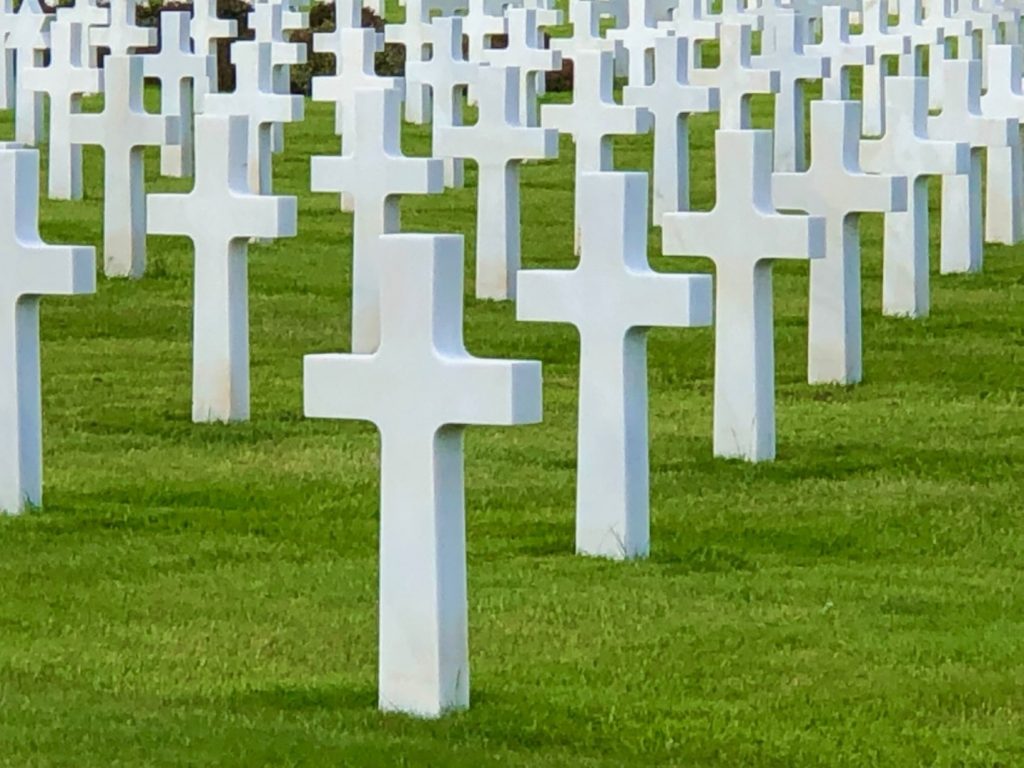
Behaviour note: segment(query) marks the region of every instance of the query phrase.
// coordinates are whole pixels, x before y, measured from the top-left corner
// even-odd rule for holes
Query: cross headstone
[[[1008,149],[1020,143],[1020,126],[1017,118],[996,118],[983,116],[980,105],[981,91],[981,62],[977,60],[942,60],[944,94],[941,98],[942,112],[927,119],[928,138],[950,141],[968,141],[971,153],[969,173],[959,175],[945,175],[942,180],[940,258],[940,271],[944,274],[981,271],[983,258],[981,153],[997,149]],[[1007,189],[997,189],[998,193],[1007,194]]]
[[[547,72],[557,70],[561,65],[561,56],[558,51],[546,48],[538,27],[536,11],[531,9],[511,9],[508,13],[508,47],[503,49],[486,49],[483,60],[495,66],[516,66],[520,74],[520,118],[523,125],[532,127],[539,126],[537,110],[537,78]]]
[[[750,101],[753,95],[759,93],[778,93],[780,86],[780,76],[777,70],[763,70],[754,68],[751,63],[751,25],[731,22],[721,25],[720,42],[720,64],[714,68],[697,67],[690,72],[690,82],[696,85],[717,88],[719,92],[719,124],[721,129],[736,130],[750,127]]]
[[[929,67],[928,71],[929,105],[930,109],[941,109],[943,92],[943,72],[942,61],[946,58],[949,43],[955,41],[959,52],[967,51],[972,55],[973,42],[971,21],[953,16],[953,0],[921,0],[924,11],[922,22],[924,28],[937,32],[937,40],[929,46]]]
[[[94,250],[90,247],[45,245],[38,235],[38,151],[8,146],[0,149],[0,511],[16,515],[29,505],[37,506],[42,503],[42,442],[39,337],[39,303],[42,296],[94,293],[96,287]]]
[[[716,204],[710,212],[677,212],[663,217],[663,251],[669,255],[705,256],[715,263],[715,329],[714,454],[719,457],[740,458],[754,462],[775,458],[774,346],[772,295],[772,262],[778,259],[813,259],[825,256],[825,222],[820,217],[778,214],[772,201],[771,180],[772,168],[771,131],[758,130],[719,130],[716,134]]]
[[[424,61],[427,56],[428,41],[427,37],[430,20],[429,13],[422,0],[406,0],[405,13],[405,20],[403,24],[386,24],[385,29],[385,39],[387,43],[399,44],[403,46],[405,53],[406,66],[414,62]],[[430,111],[427,99],[429,95],[425,84],[406,77],[405,90],[405,118],[409,123],[424,124],[430,119]]]
[[[554,158],[558,153],[558,134],[556,130],[522,125],[518,106],[519,73],[515,67],[494,67],[482,66],[478,76],[478,121],[473,126],[447,126],[440,129],[435,121],[434,148],[437,156],[473,159],[477,165],[476,294],[477,298],[502,300],[515,298],[515,276],[520,264],[520,201],[519,166],[523,160]]]
[[[922,317],[929,312],[929,245],[927,177],[931,175],[966,174],[969,169],[969,149],[967,143],[931,140],[927,138],[927,84],[925,78],[901,76],[889,77],[886,87],[885,133],[879,140],[861,141],[861,166],[868,172],[907,176],[908,182],[908,210],[885,213],[883,257],[883,315]]]
[[[195,248],[193,326],[193,396],[192,417],[194,422],[241,421],[249,419],[249,346],[247,248],[249,237],[270,238],[295,236],[297,209],[296,198],[253,194],[249,189],[246,171],[248,130],[245,116],[196,116],[196,176],[193,190],[185,194],[149,194],[148,232],[157,235],[182,235],[191,238]]]
[[[562,58],[575,61],[579,52],[587,50],[608,51],[614,55],[621,43],[614,40],[603,37],[601,33],[599,12],[594,0],[579,0],[571,5],[573,20],[573,33],[571,37],[557,37],[550,40],[551,49],[558,52]]]
[[[811,260],[808,329],[808,383],[852,385],[862,379],[862,330],[859,214],[865,212],[885,212],[906,210],[907,178],[863,173],[859,164],[860,104],[852,101],[822,100],[811,103],[811,164],[806,173],[776,173],[773,178],[773,201],[779,210],[792,210],[822,217],[825,223],[825,258]]]
[[[160,82],[161,114],[178,117],[180,129],[179,143],[161,146],[161,175],[189,178],[193,173],[193,115],[197,104],[202,104],[209,86],[209,60],[207,55],[192,53],[189,27],[190,21],[187,11],[164,11],[159,15],[160,31],[160,48],[158,53],[143,56],[145,76]]]
[[[15,51],[16,86],[18,78],[29,69],[41,67],[50,44],[49,26],[54,16],[44,11],[38,0],[23,0],[11,23],[5,45]],[[41,93],[27,88],[16,87],[15,98],[15,142],[31,145],[43,140],[43,102]]]
[[[290,122],[303,119],[304,101],[302,96],[278,93],[273,90],[271,52],[268,44],[236,41],[231,48],[232,59],[238,74],[235,90],[230,93],[211,93],[204,99],[204,112],[208,114],[231,115],[244,115],[249,117],[248,166],[250,189],[259,194],[271,194],[273,181],[271,147],[271,126],[277,123]]]
[[[14,107],[16,90],[15,75],[15,50],[8,45],[7,38],[15,23],[15,15],[13,5],[14,0],[0,0],[0,109],[6,110]]]
[[[825,6],[822,10],[822,34],[820,42],[804,50],[828,58],[830,62],[830,72],[826,74],[823,86],[822,98],[828,100],[843,100],[850,99],[850,85],[849,78],[850,70],[854,68],[863,68],[873,63],[875,54],[874,47],[858,37],[850,37],[850,15],[848,9],[838,6]]]
[[[140,56],[109,55],[104,61],[104,107],[101,113],[78,113],[71,116],[70,137],[71,143],[99,145],[104,150],[104,266],[107,277],[141,277],[145,271],[146,255],[145,233],[144,146],[160,146],[177,141],[179,133],[179,118],[146,113],[143,104],[143,63]]]
[[[238,34],[238,22],[233,19],[223,19],[217,16],[217,0],[192,0],[193,9],[190,25],[190,35],[194,53],[207,56],[208,67],[206,93],[215,93],[219,91],[217,66],[218,52],[218,40],[236,38]]]
[[[335,75],[319,75],[312,78],[312,100],[335,103],[335,132],[339,135],[350,133],[355,128],[351,123],[351,106],[355,89],[368,87],[379,88],[404,88],[404,81],[399,78],[378,76],[375,70],[375,54],[383,50],[383,35],[370,28],[352,28],[342,27],[331,33],[318,33],[314,38],[314,47],[317,52],[334,54],[335,60]]]
[[[991,147],[987,153],[986,180],[985,241],[1012,245],[1024,238],[1024,154],[1020,140],[1005,148]],[[988,48],[989,76],[989,87],[982,97],[980,103],[982,114],[988,117],[1016,118],[1024,122],[1024,93],[1022,69],[1022,48],[1018,45],[996,45]]]
[[[510,425],[534,423],[541,419],[541,370],[538,362],[481,359],[470,356],[463,345],[462,240],[457,236],[391,235],[378,240],[373,255],[381,269],[381,337],[379,350],[371,354],[306,356],[304,378],[305,414],[314,418],[355,419],[373,421],[381,434],[379,698],[381,709],[431,717],[469,705],[469,683],[463,458],[462,433],[466,425]]]
[[[894,33],[904,35],[910,39],[910,50],[899,58],[899,72],[900,76],[919,76],[922,71],[925,51],[943,42],[942,28],[924,24],[921,2],[906,0],[900,3],[897,23],[889,27]]]
[[[575,144],[575,173],[574,238],[576,253],[579,247],[582,184],[581,179],[583,173],[612,170],[612,137],[616,135],[632,135],[647,132],[650,122],[650,115],[644,108],[616,104],[613,95],[613,58],[610,52],[585,50],[579,52],[574,63],[573,101],[569,104],[545,104],[542,109],[542,125],[572,136]]]
[[[647,174],[602,172],[584,174],[582,245],[579,265],[573,270],[525,270],[518,274],[517,320],[570,323],[577,328],[580,340],[579,400],[577,453],[576,552],[619,559],[646,556],[649,551],[649,493],[646,337],[650,328],[707,326],[711,321],[711,277],[704,275],[664,274],[650,269],[647,258]]]
[[[804,43],[804,22],[795,12],[786,10],[770,17],[762,34],[762,53],[751,58],[752,67],[779,74],[779,87],[775,95],[774,124],[774,155],[775,169],[779,171],[795,171],[805,169],[804,81],[827,78],[830,71],[830,58]]]
[[[873,60],[864,65],[862,83],[863,124],[862,133],[868,136],[881,136],[884,132],[884,116],[885,82],[888,76],[888,62],[891,57],[896,56],[902,60],[911,54],[913,49],[910,36],[889,26],[888,0],[867,0],[861,14],[862,32],[854,38],[861,41],[864,47],[871,46],[874,50]]]
[[[141,49],[154,47],[157,42],[157,33],[155,29],[138,26],[136,22],[136,10],[142,0],[109,0],[110,14],[108,27],[92,27],[90,43],[108,49],[111,56],[123,56],[134,53]]]
[[[84,39],[84,30],[81,24],[58,19],[51,27],[51,45],[49,66],[28,69],[20,75],[21,87],[49,96],[48,188],[49,198],[70,200],[82,198],[82,157],[81,146],[71,142],[69,132],[72,114],[80,112],[82,95],[100,90],[102,81],[101,70],[90,67]]]
[[[59,6],[56,10],[56,22],[77,23],[82,27],[82,35],[85,57],[85,61],[89,67],[95,68],[99,67],[99,45],[94,42],[92,29],[99,27],[107,27],[110,23],[110,5],[100,6],[98,0],[76,0],[71,6]]]
[[[469,0],[467,12],[462,21],[463,33],[466,39],[467,60],[476,63],[484,62],[484,51],[490,47],[494,37],[507,34],[507,21],[502,12],[497,15],[492,13],[493,3],[489,0]]]
[[[291,30],[308,27],[308,17],[305,13],[290,11],[290,0],[255,0],[248,15],[248,24],[254,35],[254,43],[269,45],[271,70],[270,77],[272,94],[291,95],[291,66],[307,63],[307,47],[289,40]],[[269,127],[272,152],[279,153],[284,149],[284,125],[282,121],[274,121]]]
[[[654,79],[651,85],[639,86],[627,85],[623,92],[624,104],[645,108],[654,120],[653,194],[653,223],[658,226],[664,213],[689,209],[689,114],[718,110],[718,91],[712,87],[696,86],[689,84],[689,48],[687,39],[678,37],[673,32],[656,40],[654,60]]]
[[[621,41],[628,63],[628,85],[640,87],[649,84],[653,68],[652,57],[656,39],[663,33],[658,30],[653,14],[650,0],[628,0],[628,21],[625,27],[609,30],[608,39]]]
[[[311,162],[311,187],[312,191],[346,193],[351,197],[354,216],[353,226],[352,309],[352,350],[356,353],[370,353],[377,349],[380,339],[380,287],[377,258],[380,236],[399,232],[400,223],[398,200],[400,195],[437,193],[443,191],[443,164],[439,159],[402,156],[400,144],[401,116],[401,94],[395,89],[363,89],[355,91],[352,108],[354,112],[354,132],[344,140],[344,153],[340,156],[315,156]]]
[[[452,155],[440,155],[437,146],[437,134],[439,129],[460,125],[462,121],[462,102],[466,91],[477,75],[478,65],[464,60],[462,48],[461,17],[436,17],[426,32],[432,53],[428,60],[409,62],[406,67],[407,79],[426,85],[430,90],[431,120],[433,131],[434,156],[443,158],[445,169],[445,184],[451,187],[462,187],[464,182],[463,163],[459,157]]]
[[[674,9],[670,20],[659,23],[659,29],[674,31],[678,37],[686,38],[689,44],[691,58],[690,64],[693,68],[701,65],[700,45],[706,42],[719,40],[719,22],[717,17],[708,13],[706,0],[679,0]]]

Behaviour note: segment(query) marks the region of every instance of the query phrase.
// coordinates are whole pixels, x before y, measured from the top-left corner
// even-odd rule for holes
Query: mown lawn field
[[[309,155],[337,152],[330,106],[307,103],[307,119],[287,129],[287,151],[275,158],[276,191],[300,196],[299,237],[250,248],[253,417],[247,425],[195,425],[190,422],[191,245],[181,238],[149,238],[150,271],[141,282],[101,279],[96,296],[44,300],[42,313],[46,507],[0,523],[0,764],[8,766],[624,766],[1017,766],[1024,756],[1024,249],[987,246],[984,275],[933,278],[933,314],[918,322],[880,317],[880,219],[864,222],[865,383],[852,388],[806,385],[807,265],[790,263],[775,269],[779,460],[757,466],[711,458],[712,330],[655,330],[649,348],[653,545],[650,560],[623,564],[573,556],[577,337],[572,327],[516,322],[512,305],[472,299],[475,173],[464,189],[403,201],[406,230],[466,234],[466,344],[474,354],[544,361],[545,421],[536,427],[471,429],[465,441],[473,709],[431,723],[376,712],[376,633],[378,438],[368,424],[308,421],[302,416],[301,357],[348,347],[351,216],[339,212],[336,196],[309,193]],[[572,266],[572,144],[563,138],[560,161],[530,164],[523,170],[523,246],[525,267]],[[101,154],[87,150],[85,201],[41,203],[42,233],[51,241],[101,244]],[[695,207],[713,204],[713,119],[694,119],[691,140]],[[648,169],[650,139],[617,140],[617,168]],[[659,270],[708,270],[707,262],[660,257],[657,231],[650,252]],[[188,189],[188,182],[159,179],[153,151],[147,161],[148,191]],[[430,145],[426,129],[406,126],[405,149],[423,155]]]

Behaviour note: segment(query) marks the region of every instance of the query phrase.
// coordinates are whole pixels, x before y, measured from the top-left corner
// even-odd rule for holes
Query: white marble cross
[[[0,242],[0,513],[18,514],[28,505],[42,504],[42,441],[39,339],[39,303],[42,296],[94,293],[96,287],[94,250],[90,247],[45,245],[38,235],[39,168],[37,151],[9,146],[0,149],[0,212]]]
[[[43,137],[43,104],[42,93],[21,87],[16,83],[20,75],[30,69],[43,66],[45,53],[51,44],[49,27],[54,15],[45,12],[38,0],[23,0],[12,21],[4,44],[15,52],[16,87],[15,100],[15,141],[30,145],[38,143]]]
[[[160,48],[158,53],[143,56],[144,76],[160,82],[161,114],[178,117],[180,129],[179,143],[161,146],[161,175],[177,177],[191,177],[193,173],[193,116],[197,105],[201,105],[209,87],[209,59],[207,55],[192,53],[189,29],[190,19],[187,11],[165,11],[160,14]]]
[[[81,24],[58,19],[51,27],[50,66],[30,68],[20,74],[21,87],[49,97],[48,181],[49,198],[68,200],[81,198],[83,193],[82,182],[82,157],[81,146],[71,142],[69,132],[71,115],[80,112],[82,95],[99,91],[102,86],[102,71],[88,66],[88,55],[84,40],[85,31]]]
[[[355,89],[368,87],[404,89],[404,81],[398,78],[378,76],[375,70],[375,54],[383,49],[383,35],[370,28],[354,28],[342,27],[331,33],[320,33],[314,36],[314,47],[317,53],[332,53],[335,58],[335,75],[319,75],[312,78],[312,100],[335,103],[335,131],[339,136],[351,133],[354,127],[351,123],[351,106]]]
[[[659,226],[664,213],[689,209],[689,143],[688,118],[690,114],[718,110],[718,93],[716,88],[690,85],[689,80],[689,48],[687,38],[676,37],[674,31],[656,40],[655,48],[653,84],[643,86],[627,85],[623,91],[624,104],[645,108],[654,120],[653,201],[652,219],[655,226]]]
[[[7,42],[8,36],[15,23],[15,15],[13,5],[14,0],[0,0],[0,109],[6,110],[14,107],[16,90],[15,75],[15,51]]]
[[[824,218],[826,243],[824,258],[811,260],[808,329],[808,383],[851,385],[862,380],[862,319],[859,214],[863,212],[886,212],[906,210],[907,178],[864,173],[860,170],[859,143],[861,120],[860,103],[843,100],[822,100],[811,103],[811,164],[806,173],[776,173],[773,178],[773,199],[777,209],[803,212]]]
[[[927,175],[966,174],[969,169],[969,146],[964,142],[935,141],[927,138],[927,83],[925,78],[900,75],[889,78],[886,87],[885,133],[879,140],[861,141],[861,166],[868,172],[907,176],[908,180],[908,203],[906,211],[885,214],[883,258],[883,315],[922,317],[929,313],[929,243]]]
[[[311,418],[372,420],[380,432],[381,499],[380,504],[379,702],[382,709],[432,718],[469,705],[468,634],[462,434],[466,425],[511,425],[535,423],[541,419],[541,371],[539,362],[474,358],[466,352],[463,342],[463,257],[461,237],[433,235],[391,235],[379,239],[372,258],[381,262],[381,337],[379,350],[371,354],[330,354],[306,356],[304,370],[305,414]]]
[[[663,251],[669,255],[705,256],[715,263],[715,321],[714,456],[754,461],[772,460],[775,455],[774,339],[772,297],[772,262],[778,259],[813,259],[825,256],[825,222],[821,217],[777,214],[772,198],[772,132],[759,130],[719,130],[716,134],[716,202],[713,211],[668,213],[663,219]]]
[[[141,49],[154,47],[157,42],[157,33],[155,29],[138,26],[136,22],[136,10],[141,0],[109,0],[110,14],[108,27],[92,27],[90,43],[99,47],[106,47],[112,56],[122,56],[134,53]]]
[[[615,54],[617,49],[622,44],[612,39],[602,37],[598,9],[593,0],[578,0],[571,5],[573,20],[573,33],[571,37],[557,37],[550,40],[551,49],[558,52],[562,58],[575,61],[579,52],[587,50],[606,51]]]
[[[714,68],[697,67],[690,72],[690,82],[696,85],[719,88],[719,124],[721,129],[736,130],[750,128],[750,100],[753,95],[759,93],[778,93],[780,86],[780,76],[777,70],[763,70],[754,68],[751,63],[751,25],[731,23],[722,24],[720,35],[720,64]]]
[[[572,104],[545,104],[541,116],[544,127],[555,128],[561,133],[571,135],[575,144],[575,172],[574,239],[576,251],[579,247],[582,184],[581,179],[583,173],[612,170],[612,135],[633,135],[646,132],[650,124],[650,114],[643,108],[616,104],[613,94],[613,55],[604,51],[583,50],[579,52],[574,63],[574,77],[573,100]]]
[[[880,136],[884,131],[884,116],[885,82],[888,76],[888,61],[891,56],[897,56],[902,60],[912,53],[911,37],[889,27],[888,0],[867,0],[861,13],[862,31],[853,40],[859,40],[864,47],[871,46],[874,50],[873,60],[864,65],[862,84],[863,123],[862,132],[868,136]]]
[[[143,103],[143,63],[140,56],[109,55],[104,59],[104,107],[101,113],[78,113],[71,116],[69,134],[72,143],[102,146],[104,153],[104,266],[107,277],[141,277],[145,270],[146,257],[145,234],[144,146],[160,146],[178,141],[179,119],[174,117],[146,113]]]
[[[434,156],[473,159],[477,166],[476,293],[477,298],[501,300],[515,298],[515,276],[520,264],[520,198],[519,167],[522,160],[554,158],[558,156],[558,133],[553,129],[523,126],[518,108],[519,71],[513,67],[493,67],[481,66],[478,76],[478,120],[473,126],[434,126]]]
[[[924,11],[922,23],[925,28],[937,32],[938,39],[929,46],[928,67],[929,109],[941,109],[943,94],[943,71],[942,62],[946,57],[949,43],[954,40],[961,58],[973,57],[972,23],[964,18],[954,18],[952,0],[921,0]]]
[[[56,22],[76,23],[80,24],[83,30],[82,36],[85,53],[85,62],[91,67],[96,69],[99,65],[99,46],[93,39],[92,29],[99,27],[107,27],[110,23],[110,5],[100,6],[97,0],[76,0],[71,6],[59,6],[56,10]]]
[[[158,235],[182,235],[191,239],[195,248],[193,326],[193,394],[192,417],[194,422],[241,421],[249,419],[249,345],[247,247],[249,238],[291,237],[296,234],[297,198],[253,194],[249,189],[246,171],[248,130],[245,117],[201,115],[196,117],[196,176],[193,190],[185,194],[149,194],[148,233]]]
[[[412,63],[426,60],[428,44],[427,34],[430,23],[429,13],[422,0],[406,0],[405,9],[405,20],[403,24],[387,24],[384,31],[386,43],[401,44],[405,50],[407,67]],[[405,85],[405,119],[412,124],[426,124],[430,118],[427,89],[424,84],[407,77]]]
[[[304,101],[301,96],[274,92],[273,88],[271,51],[268,44],[237,40],[231,47],[231,56],[237,72],[235,91],[228,93],[209,93],[204,101],[204,112],[209,114],[249,116],[248,167],[250,189],[259,194],[271,194],[273,182],[271,147],[271,125],[301,120],[304,112]]]
[[[647,174],[602,172],[583,175],[582,249],[578,266],[571,270],[524,270],[518,276],[517,320],[570,323],[579,330],[580,350],[576,509],[576,552],[619,559],[646,556],[649,551],[649,493],[646,337],[652,327],[691,327],[711,324],[712,285],[710,276],[659,273],[649,268],[647,254]]]
[[[1024,238],[1024,154],[1020,140],[1007,148],[990,148],[987,153],[986,180],[986,207],[984,219],[986,241],[1013,245]],[[1016,118],[1024,122],[1024,92],[1022,70],[1022,48],[1018,45],[995,45],[988,48],[989,87],[982,97],[980,103],[982,114],[988,117]]]
[[[900,3],[897,23],[888,27],[892,32],[907,36],[910,41],[910,50],[899,58],[899,72],[900,76],[918,76],[922,71],[925,51],[942,43],[943,33],[940,27],[926,25],[923,19],[922,4],[917,0],[905,0]]]
[[[193,9],[190,25],[190,35],[194,53],[206,56],[209,68],[207,85],[205,93],[215,93],[219,91],[217,66],[218,40],[225,39],[235,39],[238,35],[238,22],[233,19],[223,19],[217,16],[217,0],[192,0]],[[203,103],[197,102],[200,108]]]
[[[294,29],[308,27],[308,14],[291,10],[290,0],[254,0],[248,19],[249,28],[254,32],[254,43],[269,45],[271,70],[271,93],[286,96],[291,95],[291,66],[307,63],[307,49],[305,45],[289,41],[289,34]],[[272,152],[279,153],[284,149],[284,121],[274,121],[269,127]]]
[[[431,51],[430,58],[424,61],[411,61],[406,66],[406,75],[409,80],[426,85],[430,91],[430,97],[427,103],[430,107],[433,130],[433,155],[443,159],[445,167],[445,184],[450,187],[462,187],[464,182],[463,164],[459,156],[440,154],[437,145],[438,129],[461,125],[463,99],[467,89],[475,81],[479,65],[467,61],[463,58],[461,17],[436,17],[426,32]]]
[[[779,87],[775,97],[774,120],[774,161],[776,171],[797,171],[806,168],[804,104],[804,81],[827,78],[830,71],[830,58],[804,43],[804,20],[792,11],[786,10],[769,17],[762,35],[762,53],[751,58],[751,65],[758,69],[778,73]]]
[[[641,87],[650,83],[653,70],[652,57],[656,39],[664,33],[658,29],[652,13],[651,0],[628,0],[628,21],[625,27],[609,30],[607,35],[608,39],[620,41],[627,56],[628,64],[628,85]]]
[[[491,11],[494,3],[489,0],[469,0],[467,12],[462,21],[463,33],[467,41],[466,48],[468,61],[476,63],[484,62],[484,51],[489,48],[495,36],[507,34],[507,22],[504,14],[494,15]]]
[[[561,55],[558,51],[546,48],[538,27],[536,11],[532,9],[511,9],[508,13],[508,47],[503,49],[488,49],[484,51],[484,61],[496,66],[516,66],[520,74],[520,118],[523,125],[533,127],[539,125],[537,110],[538,77],[544,77],[544,73],[557,70],[561,65]]]
[[[691,57],[690,65],[694,67],[700,66],[701,60],[700,44],[711,41],[717,41],[719,34],[719,19],[708,12],[706,0],[679,0],[675,7],[670,20],[659,23],[659,29],[675,31],[676,35],[687,39],[689,44]]]
[[[815,45],[807,47],[806,51],[829,58],[830,64],[830,71],[825,78],[822,98],[828,100],[850,99],[850,88],[849,75],[852,68],[863,68],[874,63],[875,48],[858,37],[850,37],[850,17],[848,9],[838,6],[825,6],[822,10],[822,29],[821,40]]]
[[[443,165],[440,159],[403,156],[400,144],[401,116],[401,94],[396,89],[363,89],[356,90],[352,106],[355,130],[344,142],[344,153],[340,156],[314,156],[311,162],[311,187],[312,191],[345,193],[350,196],[354,213],[353,231],[352,302],[352,350],[356,353],[371,353],[377,349],[380,338],[380,285],[378,273],[378,243],[382,235],[398,232],[400,227],[398,200],[400,195],[438,193],[443,191]]]
[[[980,105],[981,91],[981,60],[945,60],[941,61],[944,93],[941,99],[942,112],[927,119],[928,138],[950,141],[967,141],[971,150],[970,168],[967,174],[944,176],[942,181],[940,259],[940,271],[944,274],[981,271],[983,250],[981,153],[997,149],[1009,149],[1020,144],[1020,126],[1017,118],[997,118],[983,116]],[[997,194],[1012,194],[1012,189],[996,188]],[[1000,204],[1006,207],[1012,203],[1009,199]]]

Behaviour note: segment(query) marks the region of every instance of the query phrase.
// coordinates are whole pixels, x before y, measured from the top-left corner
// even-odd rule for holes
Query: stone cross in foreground
[[[689,52],[687,39],[676,37],[674,32],[656,39],[654,51],[654,79],[650,85],[637,86],[627,85],[623,92],[624,104],[646,108],[654,120],[653,197],[653,223],[658,226],[664,213],[689,209],[689,144],[688,119],[690,114],[718,110],[718,93],[717,88],[691,85],[689,81]]]
[[[556,130],[522,125],[518,106],[520,74],[516,67],[494,67],[481,66],[478,75],[478,122],[471,126],[440,126],[434,122],[434,150],[441,157],[469,158],[477,163],[476,294],[477,298],[503,300],[515,297],[515,276],[520,264],[520,197],[519,166],[523,160],[555,158],[558,154],[558,135]]]
[[[777,214],[771,197],[772,132],[760,130],[728,131],[716,132],[716,203],[713,211],[668,213],[663,219],[663,249],[666,254],[704,256],[715,262],[715,350],[714,455],[753,461],[772,460],[775,455],[774,350],[772,294],[772,261],[780,258],[813,259],[825,256],[825,223],[822,218]]]
[[[177,141],[179,130],[178,118],[146,113],[143,104],[143,62],[141,56],[111,56],[104,60],[104,107],[101,113],[79,113],[72,116],[70,138],[73,143],[100,145],[104,152],[104,258],[105,274],[110,277],[141,277],[145,270],[145,235],[144,146],[160,146]]]
[[[381,433],[379,696],[381,709],[431,717],[469,705],[468,634],[462,434],[466,425],[510,425],[536,423],[541,419],[541,370],[538,362],[472,358],[463,346],[463,258],[461,237],[432,235],[391,235],[380,238],[373,256],[381,265],[381,335],[379,349],[370,355],[327,354],[306,356],[304,380],[305,412],[308,417],[373,421]]]
[[[862,335],[859,213],[875,211],[884,212],[906,210],[906,178],[863,173],[860,169],[858,145],[862,119],[857,101],[814,101],[811,106],[811,163],[806,173],[776,173],[773,178],[774,203],[778,209],[804,212],[825,219],[825,258],[811,260],[808,335],[808,381],[813,384],[828,383],[847,385],[859,382],[862,377]]]
[[[321,192],[335,192],[350,196],[353,211],[352,284],[352,352],[370,353],[377,349],[380,336],[380,289],[378,272],[377,243],[382,235],[398,233],[400,225],[399,197],[403,195],[439,193],[443,190],[443,168],[441,159],[403,156],[400,144],[401,118],[401,93],[394,89],[358,89],[351,108],[354,115],[355,132],[344,140],[344,153],[340,156],[314,156],[311,160],[311,190]]]
[[[580,342],[579,407],[577,452],[576,552],[619,559],[646,556],[649,550],[649,493],[646,337],[650,327],[691,327],[711,324],[712,285],[710,276],[655,273],[647,262],[647,178],[645,173],[584,173],[581,256],[574,270],[528,270],[518,273],[517,319],[569,323],[578,329]]]
[[[38,236],[38,155],[37,151],[7,146],[0,149],[0,513],[18,514],[27,505],[40,505],[42,500],[42,440],[39,342],[39,301],[43,295],[69,295],[95,292],[95,253],[91,247],[45,245]]]
[[[247,128],[245,117],[201,115],[196,117],[196,178],[193,190],[186,194],[149,194],[148,231],[152,234],[188,236],[195,247],[193,327],[193,422],[248,420],[249,414],[249,349],[247,247],[249,238],[287,237],[296,235],[297,198],[259,195],[250,191],[246,174]]]
[[[642,133],[649,129],[650,115],[644,108],[616,104],[613,95],[613,55],[607,51],[585,50],[579,52],[574,62],[573,102],[569,104],[549,104],[542,107],[541,117],[544,126],[572,136],[575,143],[575,195],[574,214],[575,248],[578,253],[582,190],[581,178],[584,173],[612,170],[612,136]]]
[[[908,202],[906,211],[885,214],[883,257],[883,315],[921,317],[929,313],[929,240],[927,175],[966,174],[969,169],[969,146],[965,143],[929,140],[927,136],[928,93],[926,78],[902,76],[889,77],[886,84],[885,133],[881,139],[861,142],[861,165],[867,172],[907,176],[908,180]]]

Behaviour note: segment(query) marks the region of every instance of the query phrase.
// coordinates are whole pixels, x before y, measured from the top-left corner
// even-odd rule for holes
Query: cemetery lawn
[[[881,318],[879,218],[864,220],[866,381],[857,387],[809,387],[805,382],[807,264],[776,267],[779,458],[756,466],[711,459],[712,330],[655,330],[649,345],[653,552],[646,562],[614,563],[573,556],[577,336],[569,326],[515,323],[513,306],[472,300],[475,173],[465,189],[402,204],[407,230],[467,234],[466,346],[477,355],[544,360],[545,422],[539,426],[468,430],[466,465],[473,707],[434,723],[376,712],[377,436],[369,424],[307,421],[302,415],[302,355],[347,349],[351,221],[332,195],[309,194],[309,155],[337,152],[329,106],[307,103],[307,121],[287,128],[287,152],[274,159],[278,191],[300,197],[299,237],[250,248],[253,416],[250,424],[194,426],[190,421],[191,245],[182,239],[151,237],[149,275],[140,282],[101,280],[97,296],[43,301],[46,507],[0,523],[0,765],[9,766],[624,766],[1014,766],[1024,754],[1024,248],[987,247],[984,275],[933,278],[933,315],[922,322]],[[560,162],[528,165],[523,172],[523,248],[526,267],[572,267],[572,145],[563,138]],[[101,156],[88,149],[84,202],[42,202],[43,236],[51,241],[101,244]],[[692,127],[694,201],[702,209],[713,204],[712,123],[697,119]],[[648,168],[649,137],[617,142],[618,168]],[[706,262],[662,258],[653,232],[651,255],[659,270],[707,270]],[[149,191],[188,189],[188,182],[156,178],[156,153],[148,153]],[[424,154],[430,144],[425,129],[407,129],[406,152]]]

